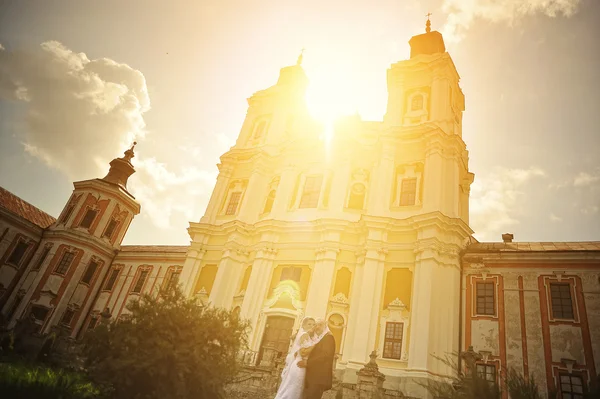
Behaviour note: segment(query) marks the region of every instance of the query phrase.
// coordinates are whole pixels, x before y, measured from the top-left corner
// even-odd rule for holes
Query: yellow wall
[[[335,280],[335,284],[334,289],[332,294],[336,295],[339,293],[343,293],[349,299],[349,294],[352,274],[347,267],[342,267],[337,271]]]
[[[196,286],[195,292],[200,291],[204,287],[207,293],[210,294],[216,275],[218,267],[214,265],[206,265],[202,267]]]
[[[384,300],[381,306],[384,308],[396,298],[399,298],[406,306],[408,310],[410,310],[410,306],[412,282],[412,272],[408,269],[393,268],[386,273],[385,289]]]
[[[247,288],[250,277],[252,269],[252,267],[251,265],[246,268],[242,281],[240,289],[240,291],[248,289]]]

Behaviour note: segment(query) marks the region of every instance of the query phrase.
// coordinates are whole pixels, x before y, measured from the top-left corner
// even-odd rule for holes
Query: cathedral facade
[[[244,359],[247,365],[269,365],[275,354],[287,352],[290,336],[305,316],[326,318],[336,341],[338,379],[351,383],[375,350],[387,387],[415,397],[426,397],[423,383],[453,372],[440,358],[469,350],[477,352],[477,371],[490,380],[501,381],[502,369],[513,368],[540,381],[545,391],[574,392],[587,389],[600,367],[600,243],[513,243],[511,234],[498,243],[477,243],[469,226],[469,190],[475,176],[469,171],[469,155],[462,137],[462,118],[465,102],[457,71],[439,32],[431,32],[428,25],[426,33],[410,38],[411,58],[391,65],[387,72],[388,104],[383,121],[363,121],[358,115],[343,118],[330,128],[311,120],[304,101],[308,80],[299,59],[296,65],[282,68],[276,84],[249,97],[248,112],[235,145],[220,158],[218,178],[204,216],[188,228],[190,246],[121,246],[121,242],[140,206],[127,190],[127,180],[133,173],[133,148],[112,162],[107,177],[78,182],[58,220],[7,192],[0,190],[0,305],[5,323],[9,328],[24,316],[34,319],[43,334],[60,325],[77,338],[97,324],[102,314],[115,318],[127,316],[126,303],[144,293],[156,293],[162,288],[176,284],[202,304],[230,309],[251,322],[252,329]]]

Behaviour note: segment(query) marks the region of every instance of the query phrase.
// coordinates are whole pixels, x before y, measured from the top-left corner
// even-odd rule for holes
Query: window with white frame
[[[315,208],[318,206],[322,185],[323,179],[323,175],[312,175],[306,177],[301,197],[300,199],[299,208]]]
[[[79,227],[85,228],[89,229],[92,225],[98,214],[98,210],[94,209],[88,208],[84,216],[79,225]]]
[[[54,273],[61,275],[65,275],[68,271],[73,261],[75,256],[75,252],[73,251],[68,251],[64,252],[59,262],[55,268]]]
[[[423,167],[421,163],[415,163],[417,164],[401,165],[397,167],[396,172],[394,195],[392,206],[397,207],[412,206],[421,204],[421,187],[422,171]]]
[[[578,375],[562,373],[560,375],[560,390],[562,399],[581,399],[584,397],[583,394],[584,389],[583,384],[583,379]]]
[[[491,383],[495,383],[496,381],[496,366],[492,364],[477,364],[476,369],[478,377],[486,381]]]
[[[574,318],[573,303],[571,293],[571,285],[568,283],[551,283],[550,286],[552,315],[554,319],[573,320]]]
[[[131,291],[131,293],[133,293],[137,294],[141,293],[145,283],[149,275],[150,271],[148,270],[141,270],[133,287]]]
[[[415,205],[416,201],[417,185],[417,178],[406,178],[401,180],[400,198],[399,205],[402,206],[406,206]]]
[[[402,343],[404,323],[400,322],[387,322],[386,324],[384,340],[383,358],[395,359],[400,360],[402,356]]]
[[[116,268],[110,269],[110,273],[108,278],[103,289],[105,291],[111,291],[114,287],[120,272],[120,269]]]
[[[26,252],[30,246],[23,240],[19,240],[14,247],[11,253],[6,262],[8,264],[10,264],[19,268]]]
[[[88,265],[81,279],[81,282],[85,284],[90,284],[91,281],[94,276],[99,265],[99,264],[96,260],[92,260]]]
[[[244,191],[246,188],[247,181],[243,180],[237,180],[230,183],[222,210],[222,214],[229,216],[236,215],[239,210],[243,196]]]

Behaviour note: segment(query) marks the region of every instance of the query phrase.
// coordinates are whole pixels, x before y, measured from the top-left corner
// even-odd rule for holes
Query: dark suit
[[[333,365],[335,350],[335,340],[332,334],[328,332],[315,346],[309,355],[306,364],[306,373],[305,380],[304,399],[321,399],[323,392],[332,388],[333,369]]]

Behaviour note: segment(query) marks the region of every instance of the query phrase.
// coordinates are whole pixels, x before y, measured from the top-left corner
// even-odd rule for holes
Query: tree
[[[543,399],[537,384],[533,375],[531,375],[527,378],[520,374],[511,367],[506,374],[505,380],[507,389],[511,398],[512,399]]]
[[[239,319],[234,313],[211,307],[199,307],[194,300],[185,298],[179,290],[170,290],[155,297],[143,296],[140,300],[131,302],[127,308],[131,313],[126,319],[99,326],[88,334],[85,340],[85,351],[88,360],[87,365],[93,379],[99,383],[112,385],[114,392],[112,397],[134,399],[223,398],[223,385],[233,379],[238,370],[238,355],[240,348],[246,344],[248,323]]]

